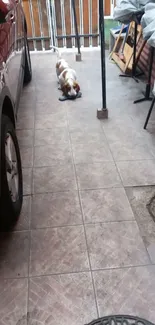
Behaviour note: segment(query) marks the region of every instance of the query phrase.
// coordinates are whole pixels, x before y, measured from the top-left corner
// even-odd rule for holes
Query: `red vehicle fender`
[[[7,15],[9,11],[13,8],[15,4],[14,1],[10,0],[0,0],[0,10],[2,11]]]

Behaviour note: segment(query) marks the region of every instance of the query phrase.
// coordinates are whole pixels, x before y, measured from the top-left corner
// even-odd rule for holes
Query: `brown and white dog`
[[[56,64],[56,71],[58,79],[59,85],[60,85],[59,89],[62,90],[64,96],[71,98],[75,98],[79,92],[80,91],[80,87],[77,81],[76,71],[69,67],[68,63],[63,59],[62,59],[59,51],[57,47],[52,46],[52,47],[58,54],[58,60]]]

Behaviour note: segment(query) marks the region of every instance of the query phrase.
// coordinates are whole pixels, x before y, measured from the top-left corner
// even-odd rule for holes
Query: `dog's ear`
[[[67,84],[64,84],[61,89],[63,93],[63,95],[67,95],[68,91],[68,89]]]
[[[78,83],[76,81],[74,84],[74,88],[78,94],[79,90],[80,92],[80,87]]]

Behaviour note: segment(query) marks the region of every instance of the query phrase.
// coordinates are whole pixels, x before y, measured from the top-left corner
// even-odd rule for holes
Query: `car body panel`
[[[25,57],[25,38],[26,34],[25,27],[25,19],[23,11],[20,0],[5,0],[5,4],[2,0],[0,0],[0,62],[0,135],[1,133],[1,122],[2,112],[5,113],[5,109],[4,104],[6,97],[11,104],[8,108],[13,111],[6,110],[6,114],[14,120],[11,122],[15,123],[20,96],[23,84],[24,75]],[[3,13],[5,13],[6,20],[2,22]],[[0,159],[1,162],[1,156]],[[0,191],[1,194],[1,188]]]

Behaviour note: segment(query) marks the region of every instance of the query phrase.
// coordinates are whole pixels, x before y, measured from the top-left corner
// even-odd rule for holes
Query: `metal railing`
[[[49,50],[51,45],[61,47],[74,48],[76,45],[76,37],[72,4],[72,0],[22,0],[23,5],[28,24],[28,36],[31,50]],[[81,46],[85,46],[89,47],[93,46],[97,46],[100,44],[99,33],[99,0],[75,0],[75,5],[78,25],[78,29],[79,33]],[[104,0],[105,6],[108,1],[110,1],[111,7],[112,9],[113,0]]]

